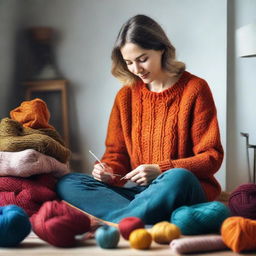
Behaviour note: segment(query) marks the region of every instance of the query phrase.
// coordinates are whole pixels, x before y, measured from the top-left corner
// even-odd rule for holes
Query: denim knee
[[[199,181],[197,177],[190,171],[184,168],[173,168],[163,173],[156,179],[151,183],[159,183],[159,182],[171,185],[176,187],[176,189],[188,186],[195,186],[193,185],[199,186],[197,185],[201,186]]]
[[[160,178],[168,179],[169,178],[173,179],[174,176],[180,179],[181,180],[191,179],[195,179],[196,177],[192,172],[184,168],[175,168],[168,170],[161,174],[159,177]]]

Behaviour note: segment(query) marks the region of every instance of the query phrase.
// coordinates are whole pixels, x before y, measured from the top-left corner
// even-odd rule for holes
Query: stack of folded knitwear
[[[70,155],[70,150],[65,146],[61,137],[55,129],[49,124],[50,114],[46,104],[43,100],[37,98],[30,101],[25,101],[18,107],[10,112],[10,117],[3,118],[0,122],[0,206],[11,204],[17,205],[23,208],[29,216],[37,212],[42,204],[47,201],[57,200],[57,196],[55,192],[55,185],[58,178],[68,173],[68,162]]]

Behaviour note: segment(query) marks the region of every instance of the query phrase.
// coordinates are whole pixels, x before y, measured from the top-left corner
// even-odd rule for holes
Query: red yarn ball
[[[71,247],[75,245],[76,241],[75,236],[90,231],[90,218],[78,210],[70,206],[63,202],[57,201],[49,201],[44,203],[38,212],[31,217],[30,219],[34,233],[38,235],[42,240],[46,241],[50,244],[57,247]]]
[[[119,225],[119,229],[121,234],[124,239],[129,240],[130,233],[135,229],[144,228],[145,226],[144,222],[139,218],[137,217],[126,217],[120,221],[118,225]]]
[[[233,191],[230,195],[228,203],[230,209],[233,215],[238,216],[240,216],[251,219],[256,219],[256,184],[242,184]]]

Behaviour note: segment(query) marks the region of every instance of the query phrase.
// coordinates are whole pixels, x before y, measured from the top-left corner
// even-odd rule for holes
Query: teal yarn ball
[[[112,226],[105,225],[100,227],[96,230],[95,237],[97,243],[100,247],[105,249],[116,248],[118,244],[120,238],[120,234],[117,228],[116,228]]]
[[[29,220],[29,218],[25,211],[21,208],[15,205],[8,205],[6,206],[0,207],[0,246],[3,247],[14,247],[20,244],[20,242],[24,240],[31,230],[31,224]]]
[[[230,217],[230,213],[229,208],[222,203],[217,201],[203,203],[190,206],[183,206],[178,208],[172,213],[170,222],[174,224],[180,228],[183,235],[196,235],[210,233],[219,233],[222,223],[226,218]]]

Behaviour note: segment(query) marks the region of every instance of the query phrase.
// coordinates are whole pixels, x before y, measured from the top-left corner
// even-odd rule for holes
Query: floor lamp
[[[256,57],[256,23],[252,23],[237,29],[236,34],[236,45],[237,55],[244,58],[247,57]],[[249,177],[249,182],[253,181],[253,183],[256,183],[256,145],[253,145],[249,143],[249,134],[247,133],[242,133],[241,131],[241,135],[246,138],[246,150],[248,167]],[[253,155],[253,179],[251,179],[250,161],[249,158],[249,149],[253,149],[254,154]]]

